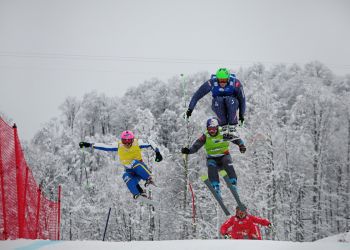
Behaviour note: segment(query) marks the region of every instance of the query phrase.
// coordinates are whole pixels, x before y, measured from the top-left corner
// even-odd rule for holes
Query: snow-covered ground
[[[123,242],[82,241],[62,241],[28,240],[16,240],[0,241],[0,249],[3,250],[13,249],[20,250],[33,250],[37,249],[44,250],[78,249],[87,250],[105,250],[109,249],[138,250],[211,250],[221,250],[237,249],[244,250],[350,250],[350,233],[332,236],[315,242],[306,242],[302,243],[282,241],[261,241],[239,240],[194,240],[172,241],[145,241]]]

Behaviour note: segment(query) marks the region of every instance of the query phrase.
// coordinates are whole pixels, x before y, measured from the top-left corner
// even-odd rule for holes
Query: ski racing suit
[[[141,150],[145,148],[151,148],[156,152],[160,152],[153,142],[146,142],[140,139],[135,138],[134,142],[130,148],[128,148],[119,141],[114,145],[108,145],[100,143],[95,143],[91,145],[94,149],[106,151],[112,151],[117,152],[119,159],[120,163],[124,166],[125,171],[122,177],[127,186],[129,190],[133,195],[137,195],[143,192],[142,188],[138,185],[140,180],[145,180],[149,179],[152,173],[145,163],[143,162],[142,157]]]
[[[204,146],[207,154],[208,177],[211,184],[219,195],[221,196],[219,175],[219,171],[223,169],[226,171],[230,179],[230,181],[235,187],[237,183],[237,176],[234,169],[233,165],[232,158],[229,152],[229,141],[223,140],[222,130],[219,126],[218,132],[216,136],[210,136],[207,130],[201,137],[197,139],[189,149],[189,154],[196,153],[200,148]],[[239,146],[244,144],[243,140],[236,136],[236,137],[231,140],[231,142]]]
[[[194,109],[198,101],[210,92],[212,92],[212,109],[218,118],[220,126],[229,125],[237,125],[238,121],[236,112],[239,108],[239,116],[244,118],[246,104],[243,86],[233,73],[231,74],[225,87],[222,88],[219,84],[216,75],[212,75],[210,79],[203,83],[193,96],[190,102],[189,107],[190,111]]]
[[[232,239],[251,239],[260,240],[262,239],[260,230],[257,224],[259,224],[263,226],[268,226],[271,224],[269,220],[248,214],[243,218],[241,218],[237,216],[233,216],[223,223],[221,227],[220,231],[223,236],[228,234],[229,235],[230,235]]]

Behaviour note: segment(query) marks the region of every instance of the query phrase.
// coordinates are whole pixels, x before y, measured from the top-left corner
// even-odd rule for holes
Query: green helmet
[[[219,79],[228,79],[230,75],[230,73],[228,69],[224,68],[219,68],[221,69],[218,69],[216,73],[216,77]]]

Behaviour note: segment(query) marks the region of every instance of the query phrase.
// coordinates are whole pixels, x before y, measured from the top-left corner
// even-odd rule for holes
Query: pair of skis
[[[246,206],[242,203],[238,194],[236,186],[233,185],[230,181],[226,171],[224,170],[219,171],[220,175],[221,175],[230,191],[234,197],[240,209],[244,211],[246,210]],[[203,175],[201,178],[202,180],[208,188],[218,203],[225,214],[227,216],[231,215],[230,211],[227,208],[222,199],[215,190],[211,184],[209,180],[208,175]]]

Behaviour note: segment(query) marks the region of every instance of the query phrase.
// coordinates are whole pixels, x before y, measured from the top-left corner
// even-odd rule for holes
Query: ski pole
[[[110,207],[109,210],[106,223],[103,237],[103,242],[105,239],[105,237],[107,230],[109,220],[111,209]]]
[[[187,96],[186,85],[183,72],[180,74],[182,81],[182,83],[181,83],[183,91],[184,107],[185,111],[187,106]],[[189,127],[189,120],[186,116],[186,110],[183,117],[185,119],[186,123],[186,145],[184,146],[188,147],[189,145]],[[185,163],[185,168],[187,168],[188,156],[187,154],[183,154],[183,158]]]
[[[189,118],[186,116],[187,102],[187,91],[184,75],[183,73],[180,74],[182,81],[182,83],[181,83],[183,91],[184,107],[184,111],[183,116],[184,120],[188,123],[189,122]]]

